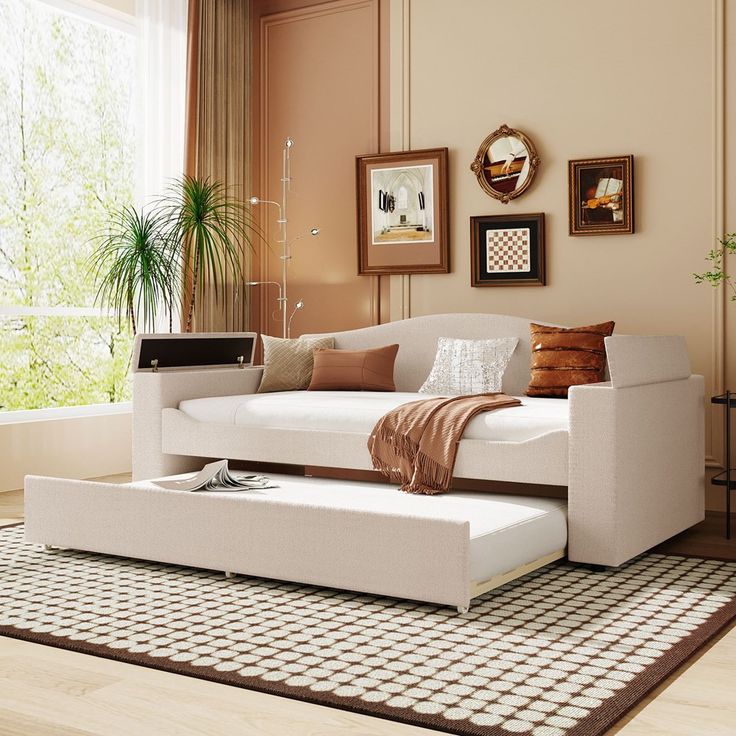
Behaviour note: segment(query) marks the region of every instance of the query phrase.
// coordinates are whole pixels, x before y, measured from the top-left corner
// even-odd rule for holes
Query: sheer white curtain
[[[137,199],[142,206],[164,192],[171,181],[183,174],[185,157],[185,132],[188,0],[136,0],[136,13],[140,27],[140,57],[138,87],[139,93],[137,167]],[[157,331],[166,332],[171,328],[178,332],[180,327],[178,299],[176,304],[163,306],[157,317]],[[167,310],[170,305],[172,314]]]
[[[187,30],[188,0],[136,0],[136,12],[140,24],[141,58],[139,78],[140,126],[138,153],[138,174],[139,200],[146,202],[163,191],[172,179],[182,175],[184,169]]]

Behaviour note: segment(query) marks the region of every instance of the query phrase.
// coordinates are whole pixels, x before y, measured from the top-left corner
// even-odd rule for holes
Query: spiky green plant
[[[125,206],[114,214],[106,232],[98,238],[98,244],[92,256],[90,266],[98,286],[96,301],[116,311],[120,320],[124,314],[129,321],[134,335],[139,327],[151,331],[155,330],[157,313],[162,303],[168,307],[170,332],[172,328],[172,309],[181,284],[180,265],[167,234],[166,223],[157,211],[139,211],[134,207]]]
[[[736,301],[736,284],[734,284],[733,277],[727,274],[725,268],[725,262],[727,255],[736,253],[736,233],[728,233],[722,238],[718,238],[719,247],[711,250],[706,257],[706,260],[710,262],[710,270],[700,273],[694,273],[693,276],[697,284],[704,283],[710,283],[712,287],[717,287],[722,284],[729,288],[731,301]]]
[[[251,236],[257,231],[249,212],[241,201],[232,196],[223,184],[208,178],[200,179],[184,175],[172,185],[167,193],[158,203],[159,210],[170,225],[169,238],[182,255],[186,270],[186,288],[184,310],[186,315],[185,332],[191,331],[198,292],[204,293],[207,288],[212,288],[217,298],[229,275],[233,280],[242,280],[245,248],[253,248]]]

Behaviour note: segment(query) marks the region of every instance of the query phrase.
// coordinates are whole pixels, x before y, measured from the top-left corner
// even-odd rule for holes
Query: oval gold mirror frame
[[[532,142],[525,134],[504,124],[484,139],[470,167],[477,177],[480,185],[487,194],[505,204],[524,193],[532,182],[540,163],[540,159]],[[526,156],[522,158],[510,148],[511,153],[504,159],[499,159],[494,162],[490,159],[491,145],[504,138],[515,138],[526,150]],[[521,184],[509,191],[502,188],[495,188],[492,183],[493,168],[499,167],[499,171],[494,178],[502,179],[507,188],[509,182],[513,182],[521,176],[528,162],[526,175]]]

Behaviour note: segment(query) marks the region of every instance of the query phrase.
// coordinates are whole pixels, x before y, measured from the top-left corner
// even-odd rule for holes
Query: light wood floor
[[[44,646],[0,637],[0,736],[246,736],[419,736],[437,732],[328,708]],[[736,733],[736,628],[732,628],[682,671],[671,678],[608,734],[624,736],[732,736]],[[0,524],[23,520],[22,492],[0,493]],[[705,533],[700,529],[698,538],[701,542]]]

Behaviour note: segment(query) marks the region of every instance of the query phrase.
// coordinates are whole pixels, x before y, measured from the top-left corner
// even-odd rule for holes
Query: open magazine
[[[169,490],[192,491],[238,491],[250,489],[278,488],[265,476],[242,473],[234,473],[229,470],[227,460],[219,460],[208,464],[193,477],[177,480],[165,480],[155,481],[156,485]]]

